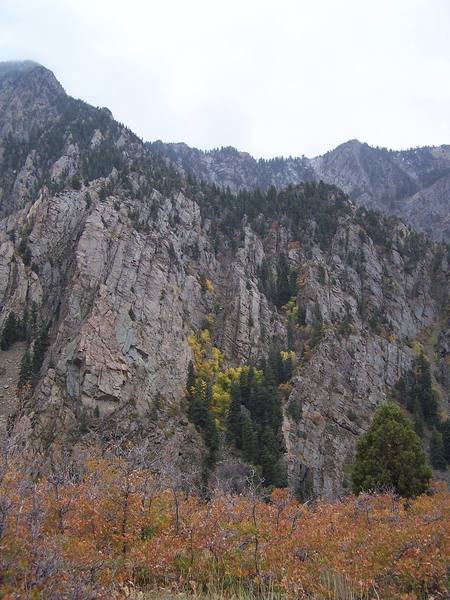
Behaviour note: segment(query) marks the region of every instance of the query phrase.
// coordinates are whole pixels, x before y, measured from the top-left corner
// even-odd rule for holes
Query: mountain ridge
[[[255,159],[249,154],[229,147],[207,151],[197,150],[182,143],[172,144],[159,141],[150,144],[151,149],[166,157],[185,172],[218,185],[229,187],[233,191],[258,187],[266,189],[272,185],[280,188],[303,181],[320,180],[337,185],[346,191],[357,204],[399,216],[435,240],[450,240],[450,196],[438,186],[432,187],[439,181],[450,177],[450,145],[421,147],[400,151],[375,148],[354,139],[343,143],[322,155],[313,158],[301,157],[291,158],[275,157],[271,159]],[[428,199],[424,206],[421,201],[424,194]]]
[[[433,243],[398,220],[356,206],[337,186],[309,180],[279,189],[230,191],[181,173],[169,161],[112,118],[111,113],[56,92],[56,97],[43,95],[36,105],[35,78],[28,75],[0,89],[0,107],[9,97],[11,106],[0,114],[0,158],[0,326],[3,332],[14,314],[17,338],[25,344],[32,366],[3,427],[14,423],[29,432],[29,440],[44,454],[66,447],[84,448],[87,443],[100,444],[114,436],[144,437],[178,473],[199,471],[231,486],[248,468],[239,440],[228,442],[228,414],[237,377],[244,393],[234,402],[258,449],[264,446],[277,467],[286,469],[289,485],[300,495],[338,496],[345,488],[346,471],[358,436],[367,429],[374,409],[393,394],[398,381],[414,368],[418,341],[425,331],[439,331],[429,351],[435,384],[440,386],[442,415],[448,410],[448,382],[445,375],[448,356],[448,247]],[[269,473],[267,455],[264,463],[252,453],[254,463]],[[39,70],[35,74],[53,85],[51,75]]]

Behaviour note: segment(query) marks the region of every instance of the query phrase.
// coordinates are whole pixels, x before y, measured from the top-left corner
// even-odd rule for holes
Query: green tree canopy
[[[355,460],[352,471],[352,479],[353,491],[358,494],[363,491],[373,491],[389,488],[406,497],[414,497],[426,491],[431,477],[431,471],[427,464],[420,438],[414,431],[411,423],[404,415],[398,406],[392,403],[380,405],[376,412],[372,424],[366,433],[358,440]]]

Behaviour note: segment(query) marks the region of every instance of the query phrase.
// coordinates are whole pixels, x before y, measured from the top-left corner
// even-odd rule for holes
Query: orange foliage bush
[[[390,494],[349,497],[339,502],[319,501],[313,505],[302,505],[292,498],[288,490],[275,490],[263,502],[252,487],[245,495],[234,496],[218,492],[206,501],[194,493],[173,485],[163,489],[148,471],[134,468],[121,457],[87,459],[78,474],[55,473],[38,477],[27,474],[24,466],[11,461],[0,474],[0,597],[5,598],[112,598],[124,585],[143,589],[147,586],[205,589],[215,579],[231,589],[235,584],[253,586],[268,582],[286,598],[421,598],[445,596],[450,550],[450,496],[445,484],[435,483],[431,494],[419,497],[408,504]],[[347,596],[338,596],[336,585],[345,586]]]

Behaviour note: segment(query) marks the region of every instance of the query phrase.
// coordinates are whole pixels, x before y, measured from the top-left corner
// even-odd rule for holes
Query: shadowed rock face
[[[74,443],[83,438],[103,439],[121,430],[146,437],[171,460],[178,455],[191,467],[200,462],[204,443],[187,418],[183,400],[188,364],[193,357],[187,338],[213,320],[212,337],[228,366],[253,363],[266,356],[273,342],[286,349],[289,342],[297,353],[298,368],[284,406],[284,438],[291,485],[298,489],[308,478],[317,493],[333,496],[339,493],[357,436],[367,428],[374,410],[413,361],[412,340],[425,330],[439,327],[438,342],[442,369],[448,354],[448,327],[441,327],[448,298],[447,247],[428,242],[402,223],[359,211],[335,186],[311,185],[291,189],[283,211],[276,208],[284,199],[273,195],[273,207],[261,197],[261,215],[240,213],[242,200],[218,194],[210,186],[188,181],[124,127],[114,121],[108,110],[96,109],[67,97],[51,73],[39,65],[0,76],[0,186],[2,219],[0,223],[0,289],[1,325],[11,311],[37,315],[30,338],[44,325],[49,329],[49,348],[26,409],[33,425],[29,435],[43,445],[59,440]],[[303,327],[289,326],[286,312],[276,307],[261,277],[264,267],[276,280],[281,256],[285,256],[289,270],[298,278],[294,301],[305,313]],[[316,346],[305,353],[305,342],[319,310],[324,330]],[[255,166],[250,157],[228,150],[230,164],[227,176],[233,177],[235,159]],[[297,218],[288,203],[306,199],[311,210]],[[298,164],[298,174],[313,179],[311,164]],[[302,418],[294,421],[287,408],[297,404]],[[333,160],[323,156],[314,173]],[[156,420],[154,412],[157,398],[160,406]],[[448,389],[442,385],[444,403]]]
[[[2,138],[12,135],[16,139],[28,139],[34,130],[42,129],[47,124],[55,120],[59,115],[57,99],[64,96],[64,90],[51,71],[42,66],[30,61],[22,63],[1,63],[0,68],[0,134]]]
[[[154,141],[150,148],[168,158],[183,171],[220,186],[228,186],[234,191],[244,188],[251,189],[257,187],[265,190],[272,185],[280,188],[306,181],[319,180],[339,186],[359,205],[399,216],[419,230],[426,231],[431,238],[437,240],[450,240],[450,197],[448,190],[448,178],[450,174],[450,146],[418,148],[406,151],[389,151],[385,149],[373,148],[356,140],[352,140],[317,158],[277,158],[269,160],[256,160],[248,154],[231,148],[203,152],[183,144],[166,144]]]

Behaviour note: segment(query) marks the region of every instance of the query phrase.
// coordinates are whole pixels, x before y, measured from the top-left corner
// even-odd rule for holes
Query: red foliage
[[[4,598],[50,597],[111,597],[114,591],[130,582],[138,588],[153,585],[204,588],[214,579],[226,586],[270,583],[288,598],[331,598],[336,597],[421,598],[445,596],[450,552],[450,494],[444,484],[435,484],[432,493],[413,500],[405,507],[404,501],[391,495],[349,497],[339,502],[318,502],[312,506],[301,505],[285,490],[274,490],[270,498],[262,502],[251,489],[248,494],[235,496],[216,493],[207,503],[196,495],[176,488],[160,489],[148,471],[131,467],[125,459],[95,459],[85,461],[81,477],[65,476],[62,472],[35,479],[26,474],[24,465],[12,462],[3,470],[0,485],[0,596]]]

